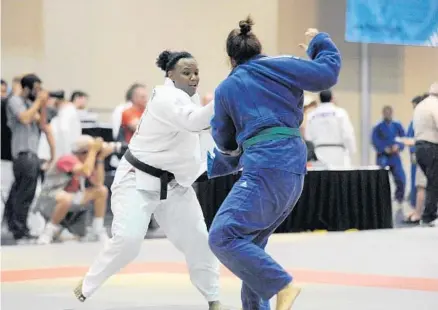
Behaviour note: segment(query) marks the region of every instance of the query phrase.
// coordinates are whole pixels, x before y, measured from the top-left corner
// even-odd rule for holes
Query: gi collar
[[[164,83],[165,86],[170,86],[175,87],[173,82],[170,78],[166,77]]]
[[[240,64],[233,68],[229,75],[230,76],[241,66],[245,65],[250,62],[254,60],[256,60],[266,57],[266,55],[260,54],[258,55],[257,55],[253,57],[247,61],[241,64]]]

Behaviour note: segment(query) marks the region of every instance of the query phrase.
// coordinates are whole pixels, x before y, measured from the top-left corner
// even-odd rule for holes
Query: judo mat
[[[438,309],[438,228],[416,228],[357,232],[281,234],[272,237],[267,250],[295,276],[296,283],[302,287],[302,292],[294,306],[293,310],[427,310]],[[6,310],[75,310],[79,309],[100,310],[192,310],[209,309],[202,297],[191,284],[182,255],[165,239],[145,240],[140,254],[134,262],[111,279],[91,298],[81,304],[73,298],[72,290],[101,248],[98,243],[67,243],[44,246],[31,245],[7,246],[2,248],[1,309]],[[221,272],[222,302],[230,309],[240,309],[240,281],[223,268]]]

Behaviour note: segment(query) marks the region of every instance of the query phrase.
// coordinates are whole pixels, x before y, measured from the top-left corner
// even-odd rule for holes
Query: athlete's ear
[[[170,70],[172,71],[168,71],[167,75],[168,73],[168,78],[172,80],[174,83],[174,78],[173,80],[174,74],[174,70]]]

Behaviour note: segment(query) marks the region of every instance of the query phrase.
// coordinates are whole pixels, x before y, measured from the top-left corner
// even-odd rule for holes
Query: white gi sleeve
[[[314,138],[312,134],[312,130],[311,119],[313,115],[313,113],[309,113],[306,118],[306,123],[304,129],[304,139],[307,141],[313,142]]]
[[[195,132],[201,133],[200,132],[209,128],[211,119],[214,113],[214,103],[212,102],[207,105],[202,107],[198,106],[191,102],[189,98],[177,98],[167,113],[167,118],[170,123],[179,129],[184,131]]]

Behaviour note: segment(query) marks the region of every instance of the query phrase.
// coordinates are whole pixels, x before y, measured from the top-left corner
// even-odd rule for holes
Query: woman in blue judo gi
[[[291,212],[301,194],[306,170],[306,146],[300,135],[299,128],[303,118],[303,90],[322,91],[336,85],[341,63],[340,53],[327,34],[310,28],[306,34],[311,41],[306,50],[311,61],[291,56],[269,57],[262,55],[262,46],[257,37],[251,32],[253,21],[249,18],[239,23],[239,29],[231,30],[225,46],[233,68],[229,76],[217,88],[215,94],[215,112],[211,123],[212,135],[217,146],[208,159],[208,173],[210,178],[237,172],[243,166],[243,173],[220,208],[210,228],[209,241],[210,247],[221,262],[243,281],[241,296],[243,308],[249,310],[270,309],[269,299],[277,294],[277,310],[290,309],[300,290],[292,285],[292,277],[264,250],[269,237]]]

